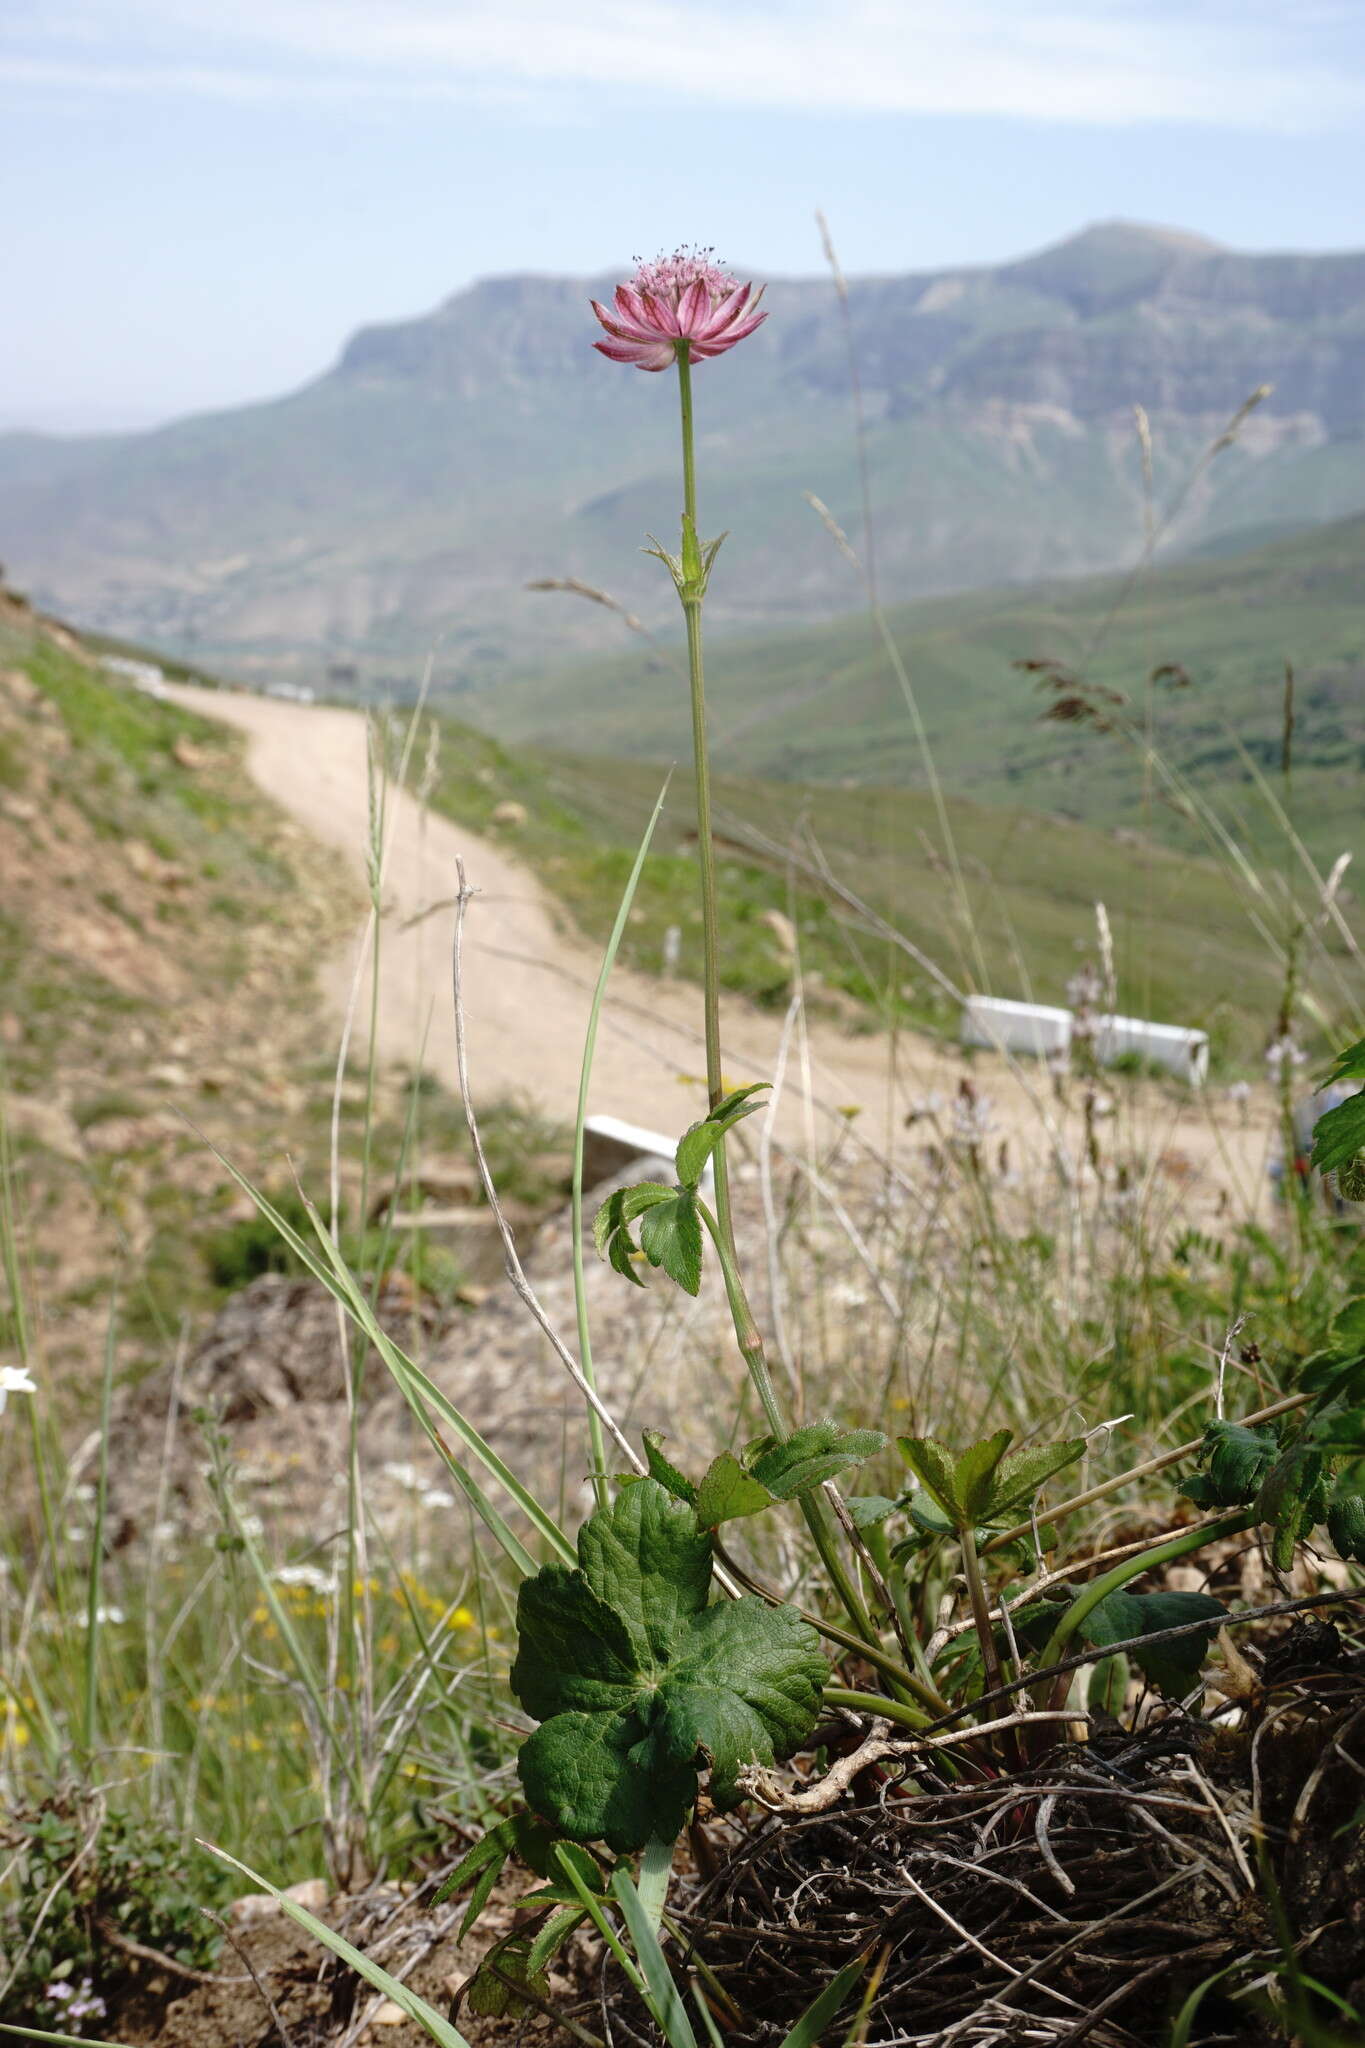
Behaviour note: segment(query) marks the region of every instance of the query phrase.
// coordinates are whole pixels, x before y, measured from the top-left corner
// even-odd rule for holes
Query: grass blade
[[[574,1290],[580,1363],[585,1380],[595,1388],[586,1295],[583,1248],[583,1198],[584,1138],[589,1087],[603,1000],[653,836],[667,793],[670,778],[665,778],[638,849],[606,947],[593,994],[583,1051],[575,1121],[571,1197],[571,1234]],[[609,1504],[604,1437],[600,1417],[590,1405],[588,1412],[592,1478],[597,1505],[603,1509]]]
[[[407,1987],[262,1876],[224,1850],[202,1839],[198,1845],[272,1896],[283,1911],[315,1939],[404,2011],[443,2048],[470,2048],[464,2036],[417,1993]]]
[[[855,1958],[838,1972],[804,2011],[784,2038],[780,2048],[815,2048],[823,2032],[846,2002],[865,1971],[870,1957],[866,1954]]]
[[[627,1872],[619,1867],[612,1876],[611,1889],[619,1904],[648,1988],[649,2005],[671,2048],[697,2048],[696,2037],[679,1991],[643,1902]]]
[[[555,1521],[438,1388],[383,1330],[361,1289],[333,1243],[313,1205],[307,1205],[323,1247],[322,1254],[295,1230],[261,1191],[206,1137],[205,1141],[215,1157],[309,1271],[329,1291],[372,1344],[394,1378],[421,1427],[506,1554],[524,1576],[532,1574],[538,1566],[434,1428],[428,1408],[436,1413],[518,1506],[561,1561],[574,1565],[578,1554]]]

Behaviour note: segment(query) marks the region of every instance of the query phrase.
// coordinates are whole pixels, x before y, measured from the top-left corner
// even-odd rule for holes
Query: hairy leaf
[[[884,1521],[902,1505],[896,1500],[880,1495],[845,1496],[844,1504],[855,1527],[861,1530],[877,1526]]]
[[[748,1473],[732,1453],[724,1452],[715,1459],[702,1479],[695,1501],[698,1526],[704,1529],[712,1529],[727,1521],[747,1517],[772,1505],[774,1497],[765,1485]]]
[[[713,1794],[722,1806],[735,1796],[737,1772],[748,1762],[770,1763],[795,1749],[814,1724],[826,1671],[817,1636],[790,1607],[774,1608],[753,1596],[709,1607],[711,1544],[688,1507],[648,1478],[630,1487],[579,1531],[579,1569],[550,1564],[521,1586],[518,1610],[520,1645],[511,1680],[514,1693],[542,1725],[525,1741],[518,1762],[530,1806],[578,1842],[601,1839],[620,1853],[677,1833],[695,1796],[698,1770],[711,1769]]]
[[[1328,1533],[1335,1549],[1343,1560],[1365,1563],[1365,1502],[1360,1493],[1339,1491],[1329,1502],[1326,1514]]]
[[[1200,1506],[1208,1508],[1244,1505],[1252,1500],[1279,1447],[1274,1430],[1217,1420],[1207,1424],[1200,1453],[1203,1472],[1182,1485],[1181,1492]]]
[[[1196,1685],[1215,1633],[1226,1614],[1220,1602],[1205,1594],[1178,1592],[1133,1594],[1122,1588],[1106,1596],[1080,1625],[1080,1633],[1088,1643],[1100,1649],[1208,1618],[1209,1626],[1169,1642],[1148,1645],[1135,1641],[1130,1654],[1146,1675],[1168,1696],[1180,1698]]]
[[[747,1462],[752,1473],[777,1500],[788,1500],[820,1484],[847,1467],[864,1462],[884,1449],[887,1439],[878,1431],[847,1429],[832,1420],[821,1420],[797,1430],[782,1443],[767,1439],[750,1451]]]
[[[676,1498],[695,1505],[697,1494],[697,1487],[664,1456],[660,1447],[663,1440],[661,1432],[654,1430],[645,1430],[642,1437],[650,1476],[664,1486]]]

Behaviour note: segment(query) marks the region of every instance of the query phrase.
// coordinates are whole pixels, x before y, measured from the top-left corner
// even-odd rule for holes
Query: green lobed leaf
[[[663,1270],[688,1294],[695,1296],[699,1292],[702,1261],[702,1226],[695,1196],[690,1190],[681,1188],[673,1191],[667,1200],[650,1207],[640,1220],[640,1245],[652,1265]]]
[[[961,1528],[968,1519],[956,1487],[954,1462],[946,1447],[933,1438],[917,1438],[899,1437],[897,1442],[903,1458],[953,1528]]]
[[[1365,1092],[1354,1096],[1324,1114],[1315,1124],[1311,1164],[1324,1174],[1344,1165],[1365,1149]]]
[[[984,1519],[993,1495],[997,1469],[1012,1438],[1012,1431],[1003,1427],[986,1439],[971,1444],[956,1460],[953,1473],[954,1493],[961,1504],[963,1521],[974,1524]]]
[[[1208,1595],[1189,1592],[1161,1592],[1137,1595],[1120,1588],[1098,1603],[1080,1625],[1080,1635],[1098,1649],[1208,1618],[1210,1626],[1169,1642],[1147,1646],[1137,1640],[1129,1653],[1147,1676],[1168,1696],[1180,1698],[1196,1685],[1214,1635],[1226,1614],[1220,1602]]]
[[[1086,1441],[1082,1436],[1049,1444],[1037,1445],[1006,1452],[999,1462],[986,1512],[986,1519],[1004,1519],[1011,1514],[1027,1510],[1048,1480],[1084,1456]]]
[[[530,1806],[564,1834],[579,1842],[601,1839],[619,1853],[639,1848],[654,1835],[669,1839],[678,1832],[695,1797],[698,1770],[711,1769],[713,1795],[722,1806],[735,1796],[738,1771],[751,1761],[767,1764],[792,1753],[814,1724],[827,1671],[818,1638],[791,1607],[774,1608],[753,1596],[706,1606],[711,1576],[711,1544],[690,1510],[655,1480],[644,1479],[624,1491],[580,1530],[578,1570],[550,1564],[521,1586],[518,1609],[519,1650],[510,1682],[525,1709],[543,1724],[524,1742],[517,1765]]]
[[[593,1226],[595,1244],[599,1255],[607,1257],[612,1267],[634,1284],[643,1287],[644,1283],[632,1262],[635,1248],[630,1229],[631,1224],[650,1209],[673,1201],[678,1191],[662,1184],[646,1182],[615,1190],[597,1210]]]
[[[861,1464],[884,1449],[887,1439],[878,1431],[850,1430],[831,1420],[821,1420],[798,1429],[780,1443],[766,1437],[750,1450],[747,1459],[750,1471],[777,1500],[790,1500],[854,1464]]]
[[[638,1671],[664,1668],[682,1623],[706,1607],[712,1576],[712,1551],[708,1536],[697,1528],[693,1515],[655,1484],[647,1482],[628,1489],[608,1510],[594,1514],[578,1531],[580,1574],[594,1595],[625,1621],[631,1640],[633,1664]],[[565,1705],[582,1704],[575,1698]]]
[[[712,1462],[696,1491],[695,1506],[698,1527],[712,1530],[727,1521],[743,1518],[759,1512],[773,1504],[774,1496],[763,1483],[748,1473],[732,1453],[723,1452]]]

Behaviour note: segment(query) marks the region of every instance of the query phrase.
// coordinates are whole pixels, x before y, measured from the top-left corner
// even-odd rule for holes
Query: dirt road
[[[570,928],[536,878],[499,846],[429,811],[405,792],[391,795],[384,865],[378,1040],[383,1058],[424,1062],[452,1090],[458,1089],[449,973],[458,857],[478,895],[466,918],[465,973],[472,1092],[478,1104],[516,1095],[563,1122],[574,1115],[581,1050],[600,955]],[[364,872],[369,797],[363,715],[246,694],[178,687],[175,701],[247,734],[249,768],[258,785],[357,873]],[[858,1130],[880,1148],[899,1151],[923,1144],[927,1128],[906,1115],[937,1098],[949,1104],[966,1069],[953,1047],[902,1035],[893,1073],[884,1036],[850,1034],[830,1019],[812,1018],[791,1040],[776,1127],[796,1144],[856,1108]],[[665,1133],[679,1133],[704,1107],[699,995],[693,986],[658,982],[620,970],[614,975],[599,1040],[590,1107]],[[1168,1157],[1172,1178],[1226,1190],[1237,1209],[1260,1204],[1270,1117],[1267,1100],[1244,1122],[1213,1090],[1178,1101],[1170,1091],[1146,1087],[1124,1091],[1131,1127],[1123,1135],[1150,1161]],[[1046,1158],[1062,1141],[1073,1158],[1079,1149],[1075,1115],[1061,1123],[1043,1070],[978,1056],[971,1075],[991,1103],[990,1147],[1008,1139],[1015,1167]],[[778,1071],[784,1019],[728,998],[721,1014],[727,1079],[771,1079]],[[338,1017],[344,1013],[357,965],[357,946],[346,957],[320,963],[324,985]],[[368,1018],[368,979],[358,1013],[358,1039]]]

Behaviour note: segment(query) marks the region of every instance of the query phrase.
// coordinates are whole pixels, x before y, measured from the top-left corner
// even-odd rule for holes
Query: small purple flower
[[[667,370],[677,359],[679,342],[687,341],[689,361],[699,361],[722,354],[755,331],[768,315],[756,311],[764,287],[755,292],[751,283],[741,284],[713,260],[713,251],[683,248],[638,267],[632,282],[618,286],[611,311],[595,300],[592,308],[611,339],[593,345],[609,359],[652,372]]]

